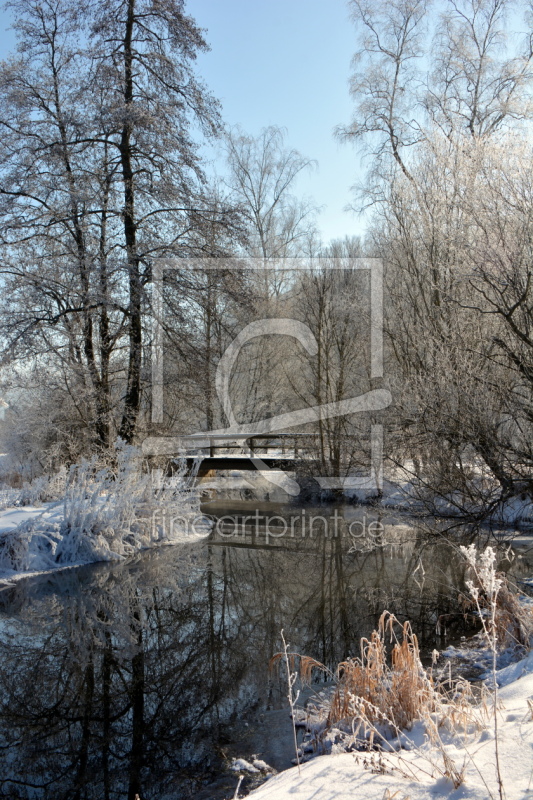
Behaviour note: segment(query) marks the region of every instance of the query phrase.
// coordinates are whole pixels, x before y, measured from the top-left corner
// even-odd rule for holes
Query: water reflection
[[[434,647],[437,617],[455,612],[455,592],[463,583],[463,567],[450,544],[409,525],[383,520],[389,546],[370,550],[354,549],[350,537],[319,535],[266,541],[259,531],[248,530],[239,539],[218,533],[208,542],[189,543],[144,554],[128,564],[98,565],[26,581],[0,594],[1,627],[0,658],[1,682],[0,797],[82,799],[220,797],[232,795],[236,780],[223,771],[224,753],[231,748],[235,720],[256,718],[283,705],[284,687],[267,672],[268,659],[279,649],[279,636],[282,626],[293,647],[331,665],[357,651],[360,637],[369,633],[384,608],[411,620],[425,647]],[[349,524],[355,511],[343,511],[343,526]],[[269,756],[267,730],[262,754]]]

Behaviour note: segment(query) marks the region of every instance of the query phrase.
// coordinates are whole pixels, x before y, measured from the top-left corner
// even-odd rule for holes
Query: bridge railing
[[[200,433],[180,438],[183,446],[187,449],[200,450],[209,449],[209,457],[215,457],[217,451],[237,449],[250,451],[252,455],[268,454],[273,450],[281,450],[282,454],[286,455],[288,451],[293,453],[295,457],[299,454],[303,440],[313,438],[310,434],[293,433],[271,434],[258,433],[236,434],[221,434],[204,436]]]

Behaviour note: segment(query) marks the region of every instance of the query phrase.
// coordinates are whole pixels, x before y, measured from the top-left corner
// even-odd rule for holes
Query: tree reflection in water
[[[319,536],[262,546],[251,538],[189,543],[146,553],[125,564],[102,564],[25,581],[0,594],[2,635],[0,646],[1,682],[0,797],[78,800],[126,798],[200,797],[204,785],[205,797],[226,796],[235,783],[233,776],[218,781],[223,771],[223,744],[230,740],[229,725],[253,708],[256,713],[284,705],[284,686],[268,675],[268,660],[279,648],[279,633],[283,626],[292,646],[334,667],[339,660],[358,651],[360,636],[368,635],[385,606],[399,617],[409,617],[425,646],[433,648],[436,617],[453,610],[455,589],[462,585],[463,568],[448,544],[402,526],[398,547],[349,554],[347,539]],[[268,753],[268,733],[266,729],[264,753]]]

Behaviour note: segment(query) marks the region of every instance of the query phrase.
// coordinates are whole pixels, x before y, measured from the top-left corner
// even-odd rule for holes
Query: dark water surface
[[[268,660],[279,650],[282,627],[293,648],[333,667],[339,660],[359,653],[359,640],[370,633],[385,608],[411,621],[425,651],[442,648],[465,632],[456,627],[457,593],[463,587],[464,567],[457,553],[457,535],[449,531],[445,538],[430,532],[432,528],[405,517],[393,518],[375,510],[338,506],[335,524],[333,507],[301,510],[270,504],[227,502],[206,506],[205,511],[224,519],[210,538],[143,553],[127,563],[99,564],[27,580],[0,593],[0,798],[77,799],[82,800],[193,798],[232,798],[238,778],[227,769],[228,758],[258,756],[280,770],[291,765],[290,730],[282,679],[268,671]],[[521,551],[501,553],[501,567],[519,577],[530,575],[532,558],[527,538]],[[437,618],[446,621],[449,639],[435,636]],[[313,514],[325,519],[308,526]]]

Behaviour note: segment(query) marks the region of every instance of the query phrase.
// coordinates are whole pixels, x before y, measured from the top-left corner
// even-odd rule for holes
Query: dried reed
[[[373,631],[370,637],[361,639],[361,653],[359,657],[348,659],[340,663],[334,673],[315,659],[295,653],[278,653],[270,661],[271,670],[280,659],[286,659],[291,673],[298,673],[303,683],[310,684],[314,669],[327,674],[334,683],[333,691],[327,700],[319,700],[318,705],[325,713],[325,728],[329,729],[342,722],[354,732],[354,737],[367,741],[368,746],[379,746],[389,738],[411,728],[414,721],[423,720],[428,723],[428,731],[433,738],[438,738],[437,727],[443,725],[466,733],[474,725],[479,728],[479,714],[473,715],[472,694],[469,682],[464,680],[439,682],[434,679],[432,667],[427,671],[421,663],[418,641],[409,622],[400,623],[394,615],[385,610],[380,617],[377,629]]]
[[[386,611],[380,617],[377,630],[372,633],[370,639],[361,639],[361,657],[341,662],[338,667],[338,680],[330,705],[328,721],[330,725],[354,715],[354,698],[362,698],[367,703],[366,716],[374,723],[383,715],[398,729],[409,728],[414,720],[423,718],[436,710],[438,699],[431,675],[426,672],[421,664],[417,637],[412,631],[410,623],[406,621],[402,626],[393,615]],[[390,668],[387,662],[386,636],[393,645]]]
[[[342,661],[334,672],[316,660],[287,650],[276,654],[270,661],[271,670],[282,658],[292,680],[297,673],[303,682],[310,684],[315,669],[325,673],[334,685],[329,697],[321,693],[308,706],[308,730],[314,729],[313,747],[319,747],[322,740],[330,733],[341,737],[343,749],[367,750],[363,766],[374,771],[394,771],[411,780],[419,780],[420,773],[446,776],[456,789],[463,783],[467,760],[473,764],[486,788],[488,797],[495,799],[482,772],[478,769],[466,746],[467,735],[475,730],[485,729],[491,713],[484,694],[476,703],[468,680],[435,679],[432,667],[426,670],[421,662],[418,641],[409,622],[400,623],[394,615],[386,610],[380,617],[378,625],[369,638],[362,638],[360,656]],[[485,557],[484,572],[477,570],[478,588],[468,582],[486,633],[492,631],[492,649],[498,635],[502,643],[510,640],[525,645],[531,630],[530,612],[524,611],[505,583],[492,572],[488,553]],[[459,767],[450,756],[441,738],[440,728],[464,735],[465,762]],[[406,735],[416,721],[421,721],[434,748],[420,748]],[[415,748],[421,757],[414,765],[397,750],[404,746],[404,740],[409,749]],[[490,612],[485,620],[480,603],[485,588]],[[379,764],[367,760],[372,750],[379,752]],[[503,788],[498,771],[500,800],[503,800]],[[500,592],[499,612],[495,613],[496,599]],[[475,553],[468,551],[471,561],[475,563]],[[429,766],[425,770],[421,763],[424,759]],[[294,720],[294,704],[290,705]],[[289,690],[292,695],[293,680]]]

